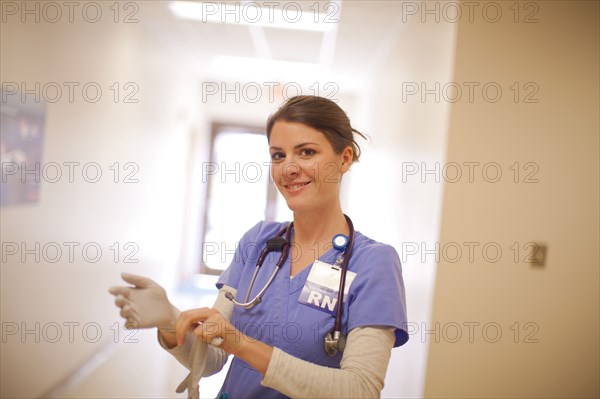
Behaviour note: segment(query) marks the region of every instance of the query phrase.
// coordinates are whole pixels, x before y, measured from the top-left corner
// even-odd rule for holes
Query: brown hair
[[[290,98],[273,114],[268,118],[266,131],[268,140],[275,122],[279,120],[301,123],[317,130],[324,134],[336,153],[341,154],[346,147],[350,146],[353,150],[353,161],[358,161],[360,154],[360,148],[355,139],[354,133],[366,139],[366,136],[352,127],[349,119],[345,112],[334,102],[326,98],[315,96],[296,96]]]

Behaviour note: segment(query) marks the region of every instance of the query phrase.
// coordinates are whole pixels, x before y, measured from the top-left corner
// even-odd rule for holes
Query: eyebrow
[[[319,144],[315,142],[306,142],[294,146],[294,149],[296,149],[309,145],[314,145],[319,146]],[[282,150],[282,148],[280,147],[274,146],[270,146],[270,149],[273,150]]]

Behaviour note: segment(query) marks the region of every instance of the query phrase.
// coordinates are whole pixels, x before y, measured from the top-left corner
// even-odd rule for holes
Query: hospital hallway
[[[165,289],[171,303],[182,311],[214,305],[217,278],[235,275],[242,237],[263,221],[287,222],[310,215],[319,210],[313,252],[319,253],[340,233],[348,234],[342,213],[350,217],[357,232],[382,244],[374,254],[359,253],[352,266],[363,267],[350,284],[348,305],[363,309],[343,316],[395,328],[396,337],[385,377],[368,378],[382,398],[575,399],[600,398],[600,2],[584,0],[444,1],[365,0],[183,1],[169,0],[95,1],[0,1],[0,398],[186,398],[175,392],[188,370],[157,344],[156,328],[127,331],[110,287],[126,285],[122,273],[146,276]],[[321,301],[307,280],[284,280],[299,270],[297,263],[265,290],[264,302],[235,320],[273,314],[280,308],[264,306],[288,297],[285,326],[314,327],[301,343],[281,340],[297,358],[319,352],[312,370],[329,361],[323,342],[331,321],[317,322],[333,309],[339,287],[329,280]],[[360,162],[349,162],[347,146],[321,152],[303,145],[336,141],[338,129],[325,132],[302,123],[290,124],[312,140],[292,145],[288,133],[266,137],[269,117],[295,96],[343,110],[362,137],[345,129],[360,147]],[[200,382],[201,398],[215,398],[229,366]],[[307,273],[323,266],[305,253]],[[269,274],[262,271],[253,290],[259,290]],[[325,374],[309,380],[321,391]],[[384,345],[357,345],[365,354]],[[249,385],[261,390],[258,372]]]

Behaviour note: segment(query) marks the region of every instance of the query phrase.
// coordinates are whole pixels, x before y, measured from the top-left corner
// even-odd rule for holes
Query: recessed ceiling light
[[[207,23],[217,23],[239,25],[249,25],[285,29],[325,32],[336,29],[339,21],[335,13],[328,14],[317,12],[313,10],[303,10],[299,8],[299,4],[294,2],[287,3],[281,8],[273,7],[279,3],[269,2],[265,3],[266,7],[262,7],[255,2],[227,4],[221,3],[186,1],[172,1],[169,5],[169,9],[177,18],[195,20]]]

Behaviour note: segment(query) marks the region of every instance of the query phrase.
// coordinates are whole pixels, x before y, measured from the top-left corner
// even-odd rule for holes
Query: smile
[[[307,186],[311,182],[304,182],[302,183],[298,183],[286,185],[284,185],[286,191],[291,192],[296,192]]]

